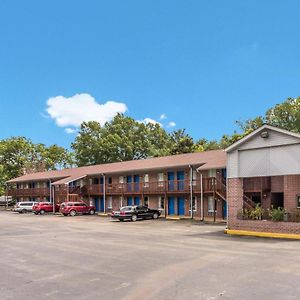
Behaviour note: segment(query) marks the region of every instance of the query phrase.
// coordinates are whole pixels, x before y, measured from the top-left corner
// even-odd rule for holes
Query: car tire
[[[26,213],[27,211],[28,210],[24,209],[20,212],[22,213]]]
[[[125,220],[123,219],[119,219],[119,221],[123,222]]]
[[[91,209],[89,212],[90,215],[94,215],[95,214],[95,210]]]
[[[159,215],[158,217],[158,213],[154,213],[152,217],[154,219],[158,219]]]
[[[42,209],[40,212],[41,215],[44,215],[45,214],[45,210]]]
[[[71,210],[69,214],[69,215],[73,217],[74,216],[76,216],[76,211],[75,210]]]
[[[137,221],[137,215],[132,215],[131,219],[133,222]]]

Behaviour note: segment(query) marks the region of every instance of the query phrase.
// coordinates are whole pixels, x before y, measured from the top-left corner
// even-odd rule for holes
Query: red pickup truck
[[[39,202],[33,206],[32,210],[36,215],[40,214],[43,215],[48,212],[53,212],[53,204],[50,202]],[[58,212],[59,210],[59,205],[57,204],[55,204],[55,212]]]
[[[94,215],[95,213],[95,206],[90,206],[83,202],[65,202],[60,205],[60,212],[65,216],[71,215],[69,216],[74,216],[78,214],[87,214]]]

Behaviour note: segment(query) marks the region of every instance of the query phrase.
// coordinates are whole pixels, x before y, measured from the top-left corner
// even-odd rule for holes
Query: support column
[[[200,201],[200,220],[203,221],[204,221],[204,212],[203,197],[203,176],[201,172],[200,177],[200,190],[201,194],[200,198],[201,196]]]
[[[105,174],[102,174],[103,178],[103,198],[104,210],[104,214],[106,211],[106,178]]]

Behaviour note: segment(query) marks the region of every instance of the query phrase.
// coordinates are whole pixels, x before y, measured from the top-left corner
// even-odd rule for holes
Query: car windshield
[[[131,206],[124,206],[126,207],[122,207],[121,206],[120,211],[129,211],[133,210],[133,207]]]

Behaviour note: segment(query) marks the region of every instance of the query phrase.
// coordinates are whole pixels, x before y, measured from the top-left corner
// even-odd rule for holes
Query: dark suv
[[[124,206],[126,207],[121,207],[119,211],[113,211],[111,215],[111,217],[115,219],[119,219],[121,221],[128,220],[135,221],[138,219],[155,219],[159,218],[160,214],[161,214],[159,210],[153,209],[149,209],[148,207],[144,206]]]
[[[65,202],[60,205],[60,212],[65,216],[69,216],[67,215],[74,216],[78,214],[87,214],[94,215],[95,213],[95,208],[94,206],[90,206],[83,202]]]

